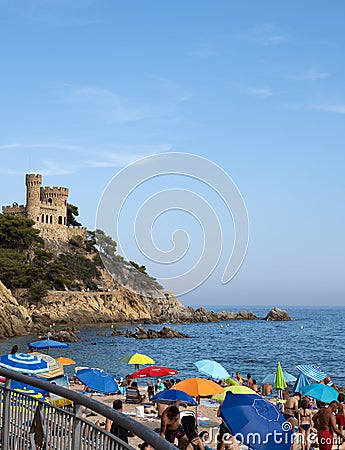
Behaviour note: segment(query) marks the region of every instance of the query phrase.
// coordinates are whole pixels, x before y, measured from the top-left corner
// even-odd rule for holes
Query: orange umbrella
[[[63,366],[68,365],[72,365],[77,363],[72,359],[67,357],[59,357],[55,359]]]
[[[194,397],[204,397],[223,393],[224,389],[216,383],[212,381],[202,378],[190,378],[185,380],[174,385],[173,388],[180,390]]]

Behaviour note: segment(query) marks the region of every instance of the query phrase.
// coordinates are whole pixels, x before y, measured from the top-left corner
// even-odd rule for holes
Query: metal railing
[[[0,388],[0,450],[135,450],[130,446],[112,434],[92,423],[82,416],[82,406],[112,421],[147,442],[156,450],[177,450],[174,446],[162,438],[154,431],[135,420],[119,412],[108,406],[74,391],[45,381],[0,368],[0,376],[6,377],[6,385]],[[10,389],[10,380],[14,380],[50,392],[73,402],[73,406],[68,409],[53,405],[44,400],[38,399],[27,394],[23,391],[19,392]]]

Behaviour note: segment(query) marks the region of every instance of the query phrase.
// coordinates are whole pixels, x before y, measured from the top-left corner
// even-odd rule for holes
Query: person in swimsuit
[[[332,450],[334,441],[333,434],[336,433],[336,435],[340,437],[341,442],[345,442],[343,436],[337,426],[334,413],[337,411],[338,405],[338,401],[332,401],[327,408],[325,405],[320,407],[319,411],[314,415],[313,420],[316,427],[318,431],[318,436],[319,450]]]
[[[296,424],[296,420],[295,418],[299,408],[299,402],[301,398],[301,394],[297,392],[295,392],[293,396],[288,398],[284,406],[284,411],[283,415],[287,422],[288,421],[291,424],[292,430]]]
[[[338,399],[339,404],[336,413],[336,423],[341,433],[343,433],[345,422],[345,406],[344,408],[345,395],[343,394],[339,394],[337,399]]]
[[[161,418],[161,422],[160,435],[163,437],[169,442],[174,444],[176,439],[178,441],[179,449],[186,450],[189,441],[182,426],[180,422],[180,412],[177,405],[181,404],[180,402],[176,402],[175,404],[170,406],[163,411]]]
[[[301,442],[302,450],[309,450],[310,446],[310,440],[309,436],[313,424],[312,417],[312,410],[308,409],[309,405],[309,401],[306,399],[302,399],[301,403],[301,407],[298,411],[298,422],[299,430],[301,434],[302,440]]]

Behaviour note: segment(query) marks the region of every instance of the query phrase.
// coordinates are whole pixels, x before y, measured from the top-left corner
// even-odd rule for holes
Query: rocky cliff
[[[0,337],[5,337],[23,334],[30,332],[44,331],[52,324],[85,324],[134,322],[139,323],[175,323],[198,322],[214,322],[226,320],[260,320],[254,314],[242,310],[238,312],[223,311],[216,313],[203,307],[195,309],[191,307],[186,307],[175,297],[171,294],[166,293],[164,298],[149,298],[138,295],[119,286],[114,289],[101,292],[59,291],[49,291],[45,298],[37,302],[29,301],[26,289],[15,290],[16,299],[0,282]],[[291,320],[285,311],[279,310],[269,315],[270,320]]]
[[[12,294],[10,290],[5,287],[0,280],[0,337],[7,337],[17,335],[21,335],[26,334],[32,325],[31,317],[25,307],[19,305],[17,301]]]

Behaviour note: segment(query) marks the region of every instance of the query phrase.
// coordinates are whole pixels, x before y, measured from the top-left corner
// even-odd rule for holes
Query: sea
[[[193,363],[201,359],[212,359],[222,364],[232,376],[238,370],[244,377],[248,372],[260,384],[266,375],[275,372],[279,360],[285,371],[297,376],[296,364],[315,364],[330,375],[334,383],[345,387],[344,342],[344,331],[345,307],[283,307],[293,320],[286,322],[268,322],[264,320],[252,321],[231,321],[216,323],[173,324],[172,327],[190,336],[186,339],[164,339],[138,340],[121,336],[110,336],[113,329],[110,324],[82,326],[78,335],[82,341],[70,344],[68,349],[50,349],[49,354],[54,357],[66,356],[76,360],[76,366],[66,366],[65,370],[68,375],[72,375],[75,367],[98,367],[113,375],[124,376],[134,371],[134,367],[118,362],[123,356],[134,353],[148,354],[157,364],[178,370],[178,378],[202,376]],[[9,353],[13,345],[18,344],[20,352],[26,352],[28,343],[37,340],[37,335],[31,335],[0,340],[0,354]],[[256,307],[245,308],[260,317],[265,317],[270,308]],[[136,325],[126,324],[115,324],[117,330],[134,330]],[[148,328],[161,329],[163,325],[144,325]],[[226,307],[207,307],[216,311]],[[235,312],[240,309],[232,306],[228,309]]]

